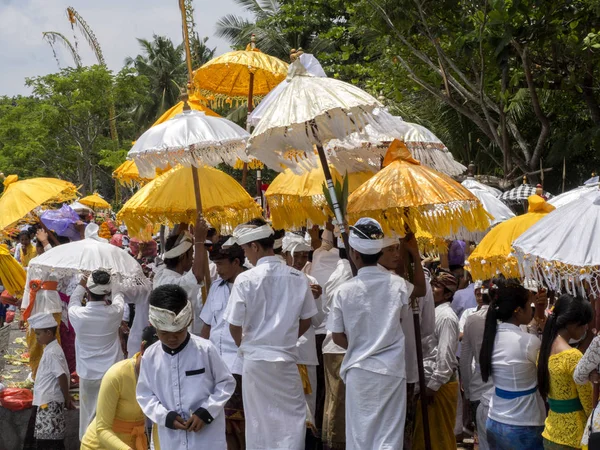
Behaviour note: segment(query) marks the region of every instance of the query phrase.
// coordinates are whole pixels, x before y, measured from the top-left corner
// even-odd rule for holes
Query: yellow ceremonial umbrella
[[[299,175],[288,169],[277,176],[270,185],[265,194],[268,203],[273,225],[276,229],[296,229],[305,226],[308,219],[316,224],[324,224],[328,218],[333,216],[324,194],[325,178],[320,165],[310,171]],[[352,192],[371,177],[373,172],[364,172],[352,173],[348,175],[348,191]],[[335,181],[343,185],[343,177],[334,167],[330,166],[331,173]]]
[[[517,259],[512,256],[512,246],[514,241],[526,231],[555,208],[538,195],[528,197],[529,208],[526,214],[512,218],[495,226],[481,241],[468,258],[473,278],[483,280],[493,278],[498,272],[509,278],[520,277]]]
[[[349,196],[347,208],[350,224],[364,216],[371,217],[379,221],[386,230],[392,229],[402,235],[407,228],[416,233],[419,228],[437,237],[447,237],[462,226],[471,231],[483,231],[489,227],[490,217],[479,201],[472,193],[448,176],[423,165],[413,158],[405,143],[394,139],[388,150],[383,163],[384,168],[356,190]]]
[[[124,186],[128,186],[130,187],[137,184],[144,184],[151,180],[151,179],[141,177],[137,168],[134,161],[130,160],[126,160],[125,162],[121,164],[118,168],[113,171],[112,176],[115,179]]]
[[[195,170],[200,181],[200,192],[202,200],[202,212],[206,220],[217,229],[227,228],[232,229],[239,224],[261,216],[262,212],[260,207],[234,179],[225,173],[210,167],[189,168],[178,166],[156,178],[141,188],[123,207],[117,215],[117,219],[124,222],[132,236],[137,237],[146,230],[149,224],[162,224],[195,223],[197,214],[195,191],[191,171]]]
[[[35,178],[23,180],[19,180],[18,175],[10,175],[4,179],[4,190],[0,199],[0,231],[22,220],[36,208],[43,205],[48,204],[60,203],[74,199],[77,194],[77,189],[75,185],[69,182],[53,178]]]
[[[89,207],[95,210],[103,210],[110,209],[112,206],[97,193],[93,194],[85,197],[79,200],[79,204],[80,203]]]
[[[202,97],[195,94],[190,94],[187,102],[189,106],[192,110],[203,111],[206,115],[216,117],[222,117],[216,113],[202,103],[207,100]],[[156,120],[152,126],[158,125],[166,121],[183,112],[184,103],[185,102],[181,101],[166,111],[160,118]]]
[[[26,281],[26,273],[23,268],[4,245],[0,245],[0,279],[4,287],[12,296],[20,298],[23,293]]]

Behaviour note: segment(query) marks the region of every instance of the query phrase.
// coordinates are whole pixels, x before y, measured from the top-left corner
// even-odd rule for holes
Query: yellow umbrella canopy
[[[444,237],[449,236],[463,226],[470,231],[482,231],[489,227],[490,217],[479,201],[472,193],[448,176],[423,165],[413,158],[405,143],[395,139],[390,146],[384,160],[384,168],[356,190],[349,196],[347,208],[350,224],[362,217],[367,216],[378,220],[387,231],[391,229],[399,233],[404,233],[407,227],[415,233],[419,228],[435,236]]]
[[[9,250],[4,246],[0,244],[0,279],[4,287],[11,295],[19,298],[22,297],[26,280],[26,273],[23,268],[11,254]]]
[[[210,99],[213,98],[226,100],[235,99],[239,102],[245,102],[251,89],[254,96],[263,96],[270,92],[274,87],[286,78],[287,74],[288,64],[275,57],[263,53],[249,45],[246,50],[229,52],[210,60],[194,72],[194,86]]]
[[[212,167],[187,168],[178,166],[145,185],[126,203],[118,214],[117,219],[124,222],[132,236],[137,237],[147,229],[149,224],[163,224],[172,225],[180,223],[195,223],[197,214],[196,203],[191,171],[196,170],[199,178],[204,218],[214,227],[218,229],[233,227],[262,215],[261,209],[249,194],[232,177]]]
[[[75,185],[69,182],[53,178],[35,178],[23,180],[19,180],[17,175],[10,175],[4,179],[4,190],[0,199],[0,231],[25,219],[36,208],[43,205],[48,204],[60,203],[74,199],[77,194],[77,189]]]
[[[321,166],[299,175],[295,174],[291,169],[287,169],[276,177],[270,185],[265,194],[269,207],[273,224],[276,229],[293,229],[305,226],[308,219],[317,224],[324,224],[333,214],[328,205],[324,195],[325,178]],[[371,177],[373,172],[364,172],[352,173],[348,175],[348,191],[352,192]],[[343,182],[343,178],[334,167],[330,166],[331,173],[335,181]]]
[[[80,203],[89,207],[95,210],[97,209],[102,210],[110,209],[111,205],[98,194],[94,193],[79,200],[79,204]]]
[[[219,115],[203,104],[207,101],[205,98],[195,94],[191,94],[188,100],[188,104],[192,110],[203,111],[206,115],[216,117],[222,117]],[[183,112],[184,101],[180,101],[175,105],[165,112],[152,126],[158,125],[172,118],[176,115]]]
[[[512,245],[515,240],[547,214],[556,208],[548,203],[541,196],[533,195],[528,198],[529,209],[526,214],[512,218],[495,226],[480,242],[468,259],[473,278],[481,280],[490,279],[500,273],[507,277],[520,277],[517,259],[512,256]]]
[[[137,168],[134,161],[130,160],[126,160],[126,161],[113,171],[112,176],[115,179],[122,185],[131,187],[135,185],[147,183],[150,179],[141,177]]]

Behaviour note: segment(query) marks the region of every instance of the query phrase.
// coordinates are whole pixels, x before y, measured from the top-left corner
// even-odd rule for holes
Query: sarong
[[[346,449],[351,450],[380,449],[401,449],[403,445],[403,440],[406,409],[406,379],[377,373],[357,368],[350,368],[346,374]]]
[[[542,434],[545,426],[520,426],[504,424],[488,418],[486,425],[487,436],[489,447],[496,450],[510,450],[514,449],[543,450],[544,448]]]
[[[345,385],[341,379],[339,374],[341,365],[345,355],[343,354],[323,354],[324,361],[326,392],[322,431],[323,443],[325,450],[341,450],[345,449],[346,442],[345,429],[345,398],[346,392]]]
[[[435,401],[428,408],[428,416],[430,427],[432,450],[441,450],[456,449],[456,443],[454,431],[456,416],[458,389],[458,382],[454,381],[442,385],[435,395]],[[420,450],[425,448],[424,441],[424,433],[421,408],[422,404],[423,393],[421,393],[417,405],[417,409],[415,421],[415,428],[413,440],[413,450]]]
[[[404,431],[404,450],[412,450],[412,442],[414,430],[415,420],[417,405],[417,397],[415,393],[415,389],[416,383],[407,383],[407,408],[405,424]]]
[[[81,442],[89,425],[95,416],[98,396],[101,384],[101,380],[89,380],[80,378],[80,388],[79,411],[80,420],[79,421],[79,436]]]
[[[326,334],[317,334],[316,337],[317,356],[319,365],[316,368],[317,372],[316,393],[316,404],[314,418],[315,416],[315,425],[318,431],[319,437],[321,437],[322,433],[323,416],[325,401],[325,382],[324,363],[322,349]]]
[[[28,347],[29,353],[29,362],[32,374],[34,380],[37,372],[37,371],[43,352],[43,347],[37,341],[34,330],[28,327],[26,334],[26,342]],[[57,323],[56,339],[60,345],[61,343],[61,336],[60,331],[61,317],[62,319],[61,313],[54,313],[53,316]]]
[[[226,404],[224,409],[226,420],[226,436],[228,449],[241,449],[245,448],[245,423],[242,387],[242,376],[237,374],[233,374],[236,381],[236,387],[234,392],[230,399]]]
[[[246,450],[265,450],[269,449],[288,450],[304,450],[305,440],[306,402],[299,372],[295,362],[278,362],[256,361],[245,359],[243,367],[243,400],[246,423]]]

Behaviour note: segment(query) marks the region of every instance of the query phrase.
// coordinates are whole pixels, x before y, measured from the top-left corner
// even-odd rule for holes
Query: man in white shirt
[[[210,259],[214,262],[218,277],[212,284],[205,304],[200,315],[203,325],[200,337],[210,340],[214,345],[227,366],[234,376],[236,383],[235,391],[225,406],[226,436],[228,449],[233,450],[245,448],[245,425],[242,391],[242,374],[243,360],[238,354],[238,348],[234,341],[229,329],[229,323],[224,320],[224,313],[228,303],[233,284],[238,275],[246,270],[243,264],[245,260],[244,252],[240,246],[235,244],[227,248],[221,246],[230,238],[226,235],[213,245],[210,252]]]
[[[76,334],[75,340],[77,373],[80,379],[80,412],[79,435],[81,441],[88,426],[95,415],[97,399],[102,378],[107,370],[115,363],[123,359],[118,331],[123,318],[124,300],[122,294],[113,291],[110,274],[104,271],[98,270],[93,272],[90,277],[83,277],[71,297],[68,309],[69,318]],[[87,304],[82,307],[82,301],[87,292]]]
[[[311,318],[311,324],[309,328],[303,335],[299,337],[297,344],[298,354],[298,365],[304,366],[308,375],[308,380],[305,380],[305,385],[310,384],[310,393],[305,393],[307,404],[310,412],[310,416],[309,420],[315,427],[320,428],[320,424],[315,423],[317,394],[317,367],[319,363],[317,352],[315,331],[321,324],[324,316],[322,311],[321,300],[322,289],[315,278],[306,274],[309,281],[315,302],[317,307],[318,313]],[[308,259],[309,253],[312,249],[310,245],[305,239],[303,234],[298,234],[290,232],[286,232],[282,244],[282,252],[288,266],[300,271],[306,266]],[[307,442],[307,447],[312,448]]]
[[[413,446],[415,450],[424,448],[424,435],[421,409],[424,403],[428,409],[429,423],[434,424],[435,436],[431,440],[433,449],[444,449],[456,447],[454,431],[458,398],[458,385],[455,372],[458,366],[456,351],[458,344],[458,319],[451,306],[452,297],[455,292],[458,284],[456,278],[448,272],[440,272],[431,282],[436,309],[435,314],[435,328],[433,333],[423,339],[424,368],[427,385],[426,392],[420,394],[417,410]]]
[[[339,373],[346,386],[346,446],[347,450],[380,449],[402,449],[406,408],[406,384],[404,335],[401,325],[402,310],[407,309],[412,289],[401,277],[383,270],[377,265],[383,246],[383,232],[379,223],[372,219],[362,218],[352,227],[349,235],[350,255],[358,271],[357,276],[343,284],[335,291],[327,326],[332,333],[334,342],[347,350]]]
[[[248,449],[276,449],[303,450],[305,443],[306,404],[300,375],[296,364],[298,359],[297,341],[311,326],[311,318],[318,313],[307,277],[297,270],[287,266],[273,251],[274,237],[272,228],[262,219],[256,219],[235,229],[228,245],[236,243],[242,247],[247,258],[255,267],[239,275],[236,279],[224,317],[230,324],[230,331],[244,358],[243,373],[244,386],[243,397],[246,420],[249,425],[246,429],[246,445]]]
[[[415,236],[403,239],[402,244],[396,235],[384,238],[382,254],[378,262],[381,266],[392,273],[402,274],[406,280],[408,276],[408,271],[410,260],[415,261],[414,268],[414,289],[410,300],[418,309],[420,324],[420,335],[421,339],[433,333],[435,324],[435,308],[431,286],[429,282],[429,273],[423,269]],[[415,393],[415,386],[419,382],[416,339],[412,306],[402,311],[402,327],[405,338],[405,349],[407,392],[407,409],[404,434],[404,448],[408,449],[412,448],[412,436],[414,429],[414,422],[417,405],[417,399]]]
[[[205,246],[205,242],[209,226],[199,213],[196,222],[193,240],[189,233],[185,232],[178,235],[173,235],[168,238],[165,247],[166,251],[163,256],[165,266],[158,269],[155,274],[153,281],[153,289],[168,284],[174,284],[182,287],[186,292],[194,310],[191,332],[198,335],[201,330],[200,314],[202,307],[201,288],[204,281],[205,265],[208,264]]]

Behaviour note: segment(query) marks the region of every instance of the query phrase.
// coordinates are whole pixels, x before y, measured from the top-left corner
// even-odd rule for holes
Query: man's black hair
[[[105,285],[110,283],[111,277],[109,273],[103,270],[95,270],[90,275],[95,284],[100,285]],[[91,299],[95,301],[101,301],[105,299],[105,295],[96,294],[89,292]]]
[[[264,249],[268,250],[273,248],[275,240],[275,235],[273,234],[265,238],[254,241],[260,245]],[[260,227],[268,224],[263,218],[256,218],[246,223],[246,225],[253,225],[257,227]]]
[[[217,234],[217,229],[212,227],[207,230],[207,239],[210,240]]]
[[[175,314],[179,314],[187,304],[188,299],[186,291],[178,285],[170,284],[163,285],[153,290],[150,296],[150,305],[156,307],[174,312]]]
[[[31,239],[31,234],[29,230],[22,230],[18,235],[18,240],[22,239],[20,238],[23,237],[27,237]]]
[[[229,238],[229,236],[222,236],[217,243],[213,244],[213,245],[209,253],[209,256],[212,261],[227,259],[231,262],[234,262],[237,258],[239,261],[241,267],[244,264],[245,260],[245,255],[243,249],[238,244],[234,244],[231,246],[223,249],[223,245]]]
[[[145,328],[144,329],[142,333],[142,346],[144,350],[145,350],[156,342],[158,341],[157,331],[156,330],[154,326],[150,325]]]
[[[37,329],[35,330],[42,331],[50,331],[52,335],[54,335],[55,337],[58,328],[59,327],[55,326],[53,327]]]
[[[273,234],[274,240],[282,239],[285,235],[285,231],[284,229],[280,229],[278,230],[274,230],[274,236]],[[274,253],[280,255],[282,254],[282,246],[278,247],[280,248],[274,248]]]

